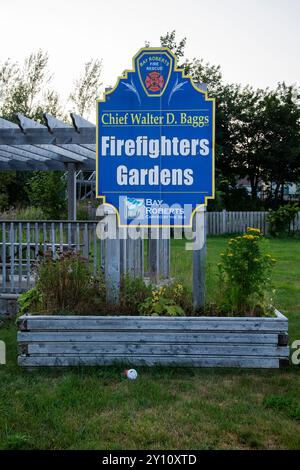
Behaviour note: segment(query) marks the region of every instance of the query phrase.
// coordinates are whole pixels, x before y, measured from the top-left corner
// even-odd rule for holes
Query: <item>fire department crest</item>
[[[164,82],[164,77],[158,72],[151,72],[146,76],[145,83],[146,87],[149,91],[153,92],[157,92],[161,90],[163,88]]]
[[[144,50],[136,57],[135,62],[142,87],[148,96],[161,96],[167,87],[173,66],[174,58],[167,50],[165,51],[149,48],[149,50]]]

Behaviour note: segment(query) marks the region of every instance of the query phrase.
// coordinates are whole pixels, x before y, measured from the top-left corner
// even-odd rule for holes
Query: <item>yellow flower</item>
[[[225,254],[223,253],[221,253],[220,256],[225,256]]]
[[[231,257],[234,255],[232,253],[227,253],[229,254],[226,256]]]
[[[257,228],[247,227],[247,232],[251,232],[254,233],[259,234],[261,233],[260,229]]]
[[[254,235],[249,234],[245,234],[244,236],[243,234],[243,238],[249,240],[253,240],[257,237],[252,236]]]

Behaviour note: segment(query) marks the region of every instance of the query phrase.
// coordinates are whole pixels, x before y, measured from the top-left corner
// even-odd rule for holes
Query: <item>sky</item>
[[[91,58],[103,59],[103,86],[114,86],[118,75],[126,68],[130,68],[133,55],[149,41],[151,46],[158,46],[160,36],[168,31],[176,30],[178,40],[187,37],[186,58],[202,58],[212,64],[220,64],[224,81],[251,85],[255,87],[274,87],[280,81],[284,80],[288,83],[300,83],[300,62],[299,57],[300,33],[300,0],[150,0],[52,0],[45,2],[38,0],[0,0],[0,63],[9,57],[13,60],[21,61],[32,52],[40,48],[48,52],[50,56],[49,68],[54,75],[53,86],[65,100],[71,90],[74,79],[78,76],[85,62]]]

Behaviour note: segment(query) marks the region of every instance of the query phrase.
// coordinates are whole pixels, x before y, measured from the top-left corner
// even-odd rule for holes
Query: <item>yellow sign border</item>
[[[183,78],[188,78],[191,84],[196,91],[203,94],[206,102],[212,102],[213,104],[212,142],[212,196],[205,196],[205,200],[204,204],[198,204],[191,214],[190,219],[190,224],[169,225],[157,224],[121,224],[121,218],[118,209],[113,205],[106,202],[106,196],[98,194],[98,144],[99,134],[98,111],[98,105],[96,112],[96,199],[102,199],[105,205],[113,208],[116,213],[119,227],[148,228],[165,228],[192,228],[193,218],[199,207],[207,206],[208,200],[215,198],[215,98],[209,98],[208,93],[198,88],[194,83],[192,78],[189,74],[185,74],[183,69],[177,67],[177,59],[173,52],[167,47],[160,48],[146,47],[147,48],[142,48],[133,56],[132,63],[132,69],[126,69],[122,76],[118,77],[115,86],[109,90],[104,92],[104,96],[103,99],[97,99],[96,103],[106,102],[106,97],[114,92],[121,80],[128,78],[128,73],[136,73],[135,62],[136,57],[144,51],[166,51],[173,57],[174,63],[174,71],[181,72]]]

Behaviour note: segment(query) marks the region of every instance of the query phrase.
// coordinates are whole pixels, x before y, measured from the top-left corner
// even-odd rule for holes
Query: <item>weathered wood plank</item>
[[[233,319],[229,317],[224,319],[218,319],[210,317],[187,318],[183,319],[178,318],[136,317],[93,317],[88,316],[84,317],[70,318],[62,317],[60,320],[56,317],[35,317],[28,317],[28,330],[35,330],[104,330],[108,329],[113,330],[167,330],[224,331],[271,331],[286,332],[288,325],[287,320],[276,318],[255,318],[243,319],[237,318]]]
[[[11,292],[14,292],[14,263],[15,265],[14,260],[15,256],[14,247],[15,236],[14,225],[12,222],[10,225],[9,237],[10,243],[10,286]]]
[[[106,292],[107,302],[110,304],[118,304],[120,292],[121,272],[120,243],[119,230],[117,216],[115,212],[110,213],[106,212],[106,217],[108,221],[108,231],[109,235],[105,241],[105,252],[104,250],[105,264],[104,263],[105,274]]]
[[[68,219],[71,220],[76,220],[76,209],[77,211],[76,204],[76,168],[74,163],[67,163],[67,184],[68,206]]]
[[[72,356],[68,357],[56,356],[18,356],[18,364],[25,367],[46,366],[64,367],[65,366],[96,366],[105,365],[122,364],[140,366],[146,365],[147,366],[162,365],[177,366],[212,367],[232,367],[255,368],[279,368],[279,358],[251,357],[242,357],[237,356],[225,357],[170,356],[129,356],[123,357],[110,355],[112,356]]]
[[[222,316],[218,317],[214,316],[191,316],[187,317],[183,316],[171,317],[163,316],[159,317],[155,316],[146,316],[116,315],[112,316],[106,315],[54,315],[33,315],[29,314],[18,317],[33,321],[44,320],[55,320],[60,321],[77,320],[94,321],[98,320],[102,321],[103,320],[114,321],[127,320],[140,322],[141,321],[150,321],[154,323],[162,320],[171,323],[184,322],[189,323],[192,321],[204,322],[211,321],[243,321],[250,322],[263,321],[270,322],[288,319],[282,313],[275,309],[274,310],[274,316],[267,317],[231,316]]]
[[[193,219],[193,229],[196,234],[193,249],[193,306],[194,310],[198,310],[204,307],[205,303],[206,283],[206,207],[201,206],[196,212]]]
[[[30,283],[30,266],[31,262],[30,249],[30,225],[29,221],[26,225],[26,280],[27,288],[29,291]]]
[[[18,225],[19,240],[18,255],[19,272],[18,283],[18,289],[20,292],[22,285],[22,265],[23,261],[22,244],[23,232],[22,223],[21,221]]]
[[[274,345],[236,345],[224,344],[220,345],[210,344],[195,344],[183,343],[179,344],[175,343],[171,344],[165,343],[104,343],[88,342],[70,343],[60,342],[58,343],[45,343],[35,344],[29,343],[27,346],[27,354],[34,355],[73,355],[77,354],[82,355],[133,355],[149,355],[153,356],[162,355],[188,355],[215,356],[220,355],[221,357],[228,356],[253,356],[276,357],[286,357],[289,353],[289,347],[281,347]]]
[[[155,284],[159,281],[160,274],[159,251],[159,228],[151,227],[151,230],[149,230],[148,251],[148,261],[150,281]]]
[[[73,128],[61,128],[55,129],[53,133],[50,133],[46,127],[44,128],[32,128],[26,130],[26,134],[21,131],[21,129],[0,129],[0,145],[23,145],[30,144],[34,145],[43,144],[52,144],[56,145],[69,144],[95,144],[96,140],[96,135],[95,128],[81,128],[80,133],[79,133]]]
[[[2,291],[5,292],[6,290],[6,224],[4,221],[2,224]]]
[[[197,333],[174,333],[152,332],[139,332],[116,331],[94,332],[90,331],[84,332],[72,332],[68,331],[64,332],[31,332],[20,331],[18,334],[18,342],[35,342],[39,343],[44,342],[120,342],[127,343],[132,342],[139,343],[164,342],[177,343],[223,343],[246,344],[264,344],[277,345],[278,341],[278,334],[250,333],[209,333],[205,332]],[[23,329],[27,328],[26,320],[20,320],[23,324]]]

